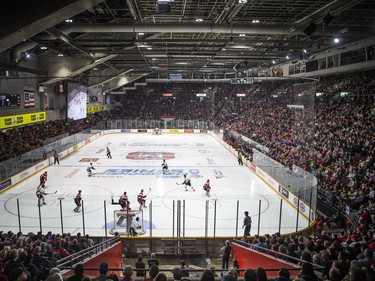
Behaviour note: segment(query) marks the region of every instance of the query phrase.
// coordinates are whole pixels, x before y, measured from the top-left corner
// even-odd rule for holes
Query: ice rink
[[[48,173],[46,188],[46,204],[39,208],[35,192],[39,182],[41,171],[0,195],[0,229],[25,232],[42,230],[57,233],[66,232],[75,233],[79,232],[97,236],[105,236],[114,226],[117,220],[113,213],[120,205],[111,205],[111,196],[116,202],[123,191],[127,192],[132,209],[139,210],[139,205],[136,198],[142,188],[148,194],[146,203],[148,207],[143,210],[143,225],[146,231],[145,236],[171,237],[176,235],[177,204],[181,202],[181,235],[186,237],[211,236],[243,236],[242,224],[244,211],[249,211],[252,221],[251,234],[271,234],[279,231],[279,220],[282,234],[294,232],[298,221],[298,230],[307,227],[308,221],[304,216],[297,216],[296,210],[246,167],[238,165],[237,158],[213,137],[207,134],[164,134],[160,135],[115,133],[104,135],[60,161],[60,165],[52,165],[46,169]],[[82,190],[84,212],[77,213],[73,211],[75,205],[73,200],[78,190]],[[191,178],[195,192],[190,188],[187,192],[181,184],[185,173]],[[207,197],[202,187],[207,178],[211,181],[211,195]],[[92,177],[88,177],[86,168],[91,161],[96,169]],[[161,167],[162,159],[166,159],[169,166],[169,172],[163,175]],[[106,158],[106,146],[111,149],[112,159]]]

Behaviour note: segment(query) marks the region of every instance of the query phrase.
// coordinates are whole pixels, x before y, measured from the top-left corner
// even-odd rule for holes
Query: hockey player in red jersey
[[[128,195],[127,197],[127,192],[124,192],[123,195],[120,196],[119,203],[123,211],[124,210],[126,209],[126,208],[129,204]]]
[[[210,184],[210,180],[209,179],[204,183],[203,188],[206,192],[206,195],[209,196],[210,196],[210,192],[211,188]]]
[[[141,210],[143,206],[144,207],[146,208],[145,203],[146,205],[146,201],[145,199],[147,196],[143,194],[144,190],[142,188],[141,191],[138,195],[137,197],[137,201],[138,201],[140,205],[139,209]]]
[[[44,188],[47,180],[47,171],[46,171],[41,175],[40,176],[40,183],[38,187],[38,188],[43,186]]]

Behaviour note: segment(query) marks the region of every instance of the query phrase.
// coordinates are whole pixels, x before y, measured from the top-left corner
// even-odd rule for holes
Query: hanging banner
[[[26,108],[35,107],[35,99],[34,86],[31,84],[25,84],[24,87],[24,107]]]
[[[0,129],[5,129],[18,126],[31,124],[34,123],[42,122],[46,120],[46,112],[34,112],[36,113],[18,114],[19,115],[1,116],[0,119]]]

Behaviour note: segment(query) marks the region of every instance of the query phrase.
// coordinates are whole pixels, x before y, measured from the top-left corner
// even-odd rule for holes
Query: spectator
[[[173,278],[176,281],[183,279],[182,278],[182,270],[180,268],[176,267],[172,270]]]
[[[15,267],[17,268],[12,269],[8,277],[8,280],[11,281],[26,281],[28,277],[27,271],[22,267]]]
[[[147,262],[148,262],[149,267],[150,269],[152,265],[157,265],[158,267],[159,263],[159,260],[155,258],[155,253],[151,253],[150,258]]]
[[[308,262],[304,262],[302,265],[302,267],[299,274],[299,277],[304,278],[307,276],[313,281],[319,281],[319,279],[317,275],[315,273],[312,264]]]
[[[99,266],[99,276],[96,277],[91,280],[95,281],[104,281],[108,279],[108,263],[104,262],[101,262]]]
[[[215,276],[213,272],[211,271],[213,270],[205,269],[202,273],[200,280],[201,281],[215,281]]]
[[[159,272],[154,279],[154,281],[167,281],[168,279],[165,273]]]
[[[159,272],[159,267],[155,264],[154,264],[150,266],[149,271],[149,275],[148,279],[146,276],[144,279],[144,281],[151,281],[156,277]]]
[[[247,268],[244,273],[244,281],[257,281],[257,277],[256,272],[255,270],[251,268]]]
[[[259,267],[256,269],[257,279],[259,281],[267,281],[267,274],[265,270],[261,267]]]
[[[133,270],[131,266],[130,265],[126,265],[128,266],[125,266],[123,273],[124,276],[122,280],[120,281],[133,281],[134,279],[132,278],[133,272]]]
[[[25,269],[23,265],[18,259],[18,250],[16,249],[11,249],[8,254],[4,260],[5,261],[4,266],[3,274],[6,275],[10,280],[10,275],[12,271],[13,270],[17,268],[23,268]]]
[[[185,277],[189,277],[189,267],[184,260],[181,260],[180,269],[181,267],[182,272],[182,276]]]
[[[85,276],[83,275],[84,271],[84,267],[83,264],[80,263],[76,265],[74,269],[74,275],[70,276],[67,280],[68,281],[82,281]]]
[[[145,269],[145,262],[144,264],[142,256],[138,256],[138,258],[135,264],[135,268],[137,269],[136,274],[137,277],[145,277],[146,273],[146,271],[141,269]]]
[[[228,269],[229,267],[229,263],[231,255],[232,249],[231,245],[229,240],[226,240],[224,245],[221,249],[222,257],[222,269]]]
[[[285,268],[281,268],[279,271],[279,276],[275,278],[275,281],[289,281],[290,279],[290,274],[289,270]]]

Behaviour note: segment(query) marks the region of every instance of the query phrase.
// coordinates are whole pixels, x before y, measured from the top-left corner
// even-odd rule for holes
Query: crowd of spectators
[[[280,95],[274,98],[258,96],[259,102],[245,103],[234,100],[223,110],[216,120],[218,125],[226,129],[224,137],[226,141],[249,157],[252,147],[241,138],[231,133],[233,131],[244,135],[268,148],[268,156],[288,167],[296,165],[313,174],[319,179],[319,188],[328,192],[331,203],[344,202],[353,209],[358,210],[368,224],[373,224],[371,216],[375,214],[374,204],[375,188],[374,184],[375,176],[374,167],[375,143],[373,138],[375,129],[375,110],[374,106],[375,72],[370,71],[349,76],[345,75],[342,82],[338,77],[324,79],[318,88],[334,89],[351,93],[348,97],[332,99],[327,103],[327,98],[315,104],[315,116],[313,123],[302,114],[299,109],[288,108],[286,104],[293,104],[294,100],[292,87],[285,91],[273,90]],[[365,85],[357,85],[357,80],[369,83]],[[361,90],[360,96],[356,94],[355,90]],[[364,94],[363,88],[371,92]],[[365,208],[369,213],[363,214]]]
[[[314,238],[306,238],[256,237],[251,243],[265,243],[272,249],[321,264],[327,268],[325,274],[331,280],[342,280],[350,274],[359,274],[358,267],[369,276],[373,273],[372,264],[366,262],[372,259],[375,248],[374,232],[375,216],[375,171],[374,167],[375,145],[374,133],[375,129],[375,70],[323,78],[317,84],[317,92],[323,92],[314,104],[305,104],[306,107],[314,106],[315,116],[305,114],[301,109],[287,108],[287,104],[293,104],[297,101],[292,82],[285,81],[251,86],[213,85],[158,85],[143,89],[142,97],[137,93],[130,93],[122,99],[123,111],[112,111],[101,114],[94,114],[83,120],[57,120],[8,130],[0,133],[0,142],[8,145],[0,147],[0,159],[16,158],[25,152],[42,146],[45,140],[63,134],[73,134],[91,127],[106,118],[113,119],[121,117],[146,119],[169,115],[184,119],[214,120],[217,126],[225,130],[224,139],[251,159],[252,147],[232,132],[241,134],[268,148],[267,153],[272,158],[288,167],[296,165],[315,175],[319,181],[319,188],[327,192],[330,203],[344,202],[358,213],[358,220],[349,231],[330,235],[320,229]],[[9,260],[20,259],[15,265],[22,264],[24,268],[30,267],[36,279],[41,273],[46,274],[46,268],[51,269],[56,258],[69,255],[89,245],[85,237],[74,238],[69,235],[35,234],[22,235],[2,232],[1,241],[0,261],[3,266]],[[40,263],[47,261],[49,265],[40,272],[31,264],[40,257]],[[15,280],[11,269],[4,267],[3,271],[10,281]],[[207,98],[196,97],[196,93],[207,93]],[[162,93],[173,92],[173,97],[163,97]],[[245,93],[247,98],[238,98],[235,93]],[[17,278],[23,272],[17,271]]]
[[[82,236],[79,232],[74,236],[68,233],[60,235],[49,232],[46,235],[41,232],[24,234],[22,232],[14,233],[10,231],[6,232],[0,231],[0,272],[4,280],[13,281],[21,281],[25,280],[32,281],[45,280],[52,269],[55,268],[59,259],[70,257],[74,254],[93,246],[94,242],[88,234]],[[23,276],[25,279],[17,279]],[[21,275],[26,272],[26,275]]]

